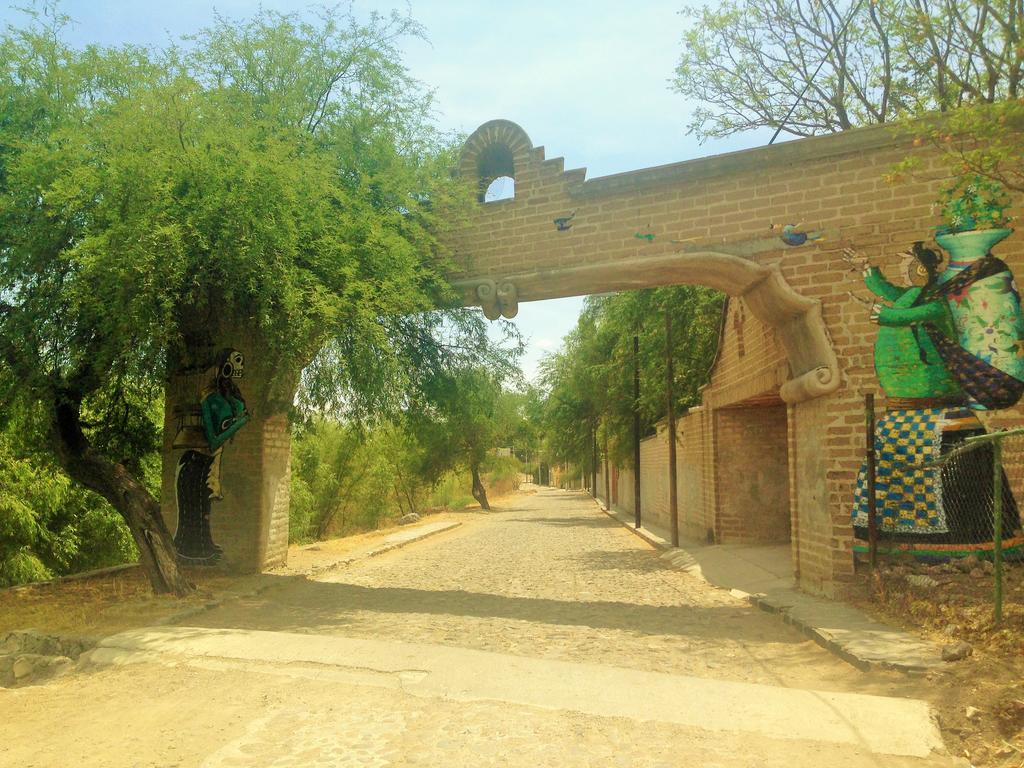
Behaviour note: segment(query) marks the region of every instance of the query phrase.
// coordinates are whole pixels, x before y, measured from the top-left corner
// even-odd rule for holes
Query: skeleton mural
[[[991,550],[993,533],[992,450],[990,445],[957,455],[954,461],[938,461],[966,439],[986,432],[977,413],[1015,404],[1024,390],[1019,352],[1024,336],[1019,300],[1009,269],[987,251],[996,240],[987,229],[980,256],[968,259],[942,234],[937,241],[955,256],[944,270],[939,269],[944,257],[918,243],[901,257],[905,288],[890,283],[875,266],[849,249],[843,253],[848,266],[861,268],[866,286],[877,298],[873,301],[856,298],[868,307],[870,318],[879,325],[875,349],[875,370],[886,400],[886,411],[875,426],[876,482],[874,489],[880,542],[922,557],[941,558]],[[1003,518],[1007,551],[1024,547],[1019,513],[1009,483],[1003,483]],[[866,466],[861,467],[854,496],[853,521],[856,538],[867,539],[869,489]]]
[[[235,381],[244,375],[244,356],[238,350],[228,349],[218,354],[218,364],[207,372],[207,386],[200,394],[199,403],[178,415],[178,430],[173,447],[185,449],[177,464],[175,485],[178,511],[178,526],[174,541],[180,560],[192,564],[214,564],[221,558],[222,550],[213,542],[210,526],[211,501],[222,499],[220,474],[223,449],[226,442],[249,421],[249,416],[243,397]]]

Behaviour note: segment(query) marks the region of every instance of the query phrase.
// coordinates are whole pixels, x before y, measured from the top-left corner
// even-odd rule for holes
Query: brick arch
[[[459,173],[465,179],[476,179],[478,186],[478,200],[482,202],[485,191],[494,180],[500,177],[507,176],[515,180],[517,175],[516,169],[528,162],[533,145],[529,137],[521,127],[508,120],[499,119],[490,121],[479,127],[466,141],[460,156]]]
[[[838,361],[821,314],[820,302],[800,295],[787,284],[778,266],[768,266],[733,255],[709,250],[700,252],[671,254],[666,256],[525,272],[510,271],[499,279],[467,280],[458,283],[468,304],[480,304],[492,320],[502,314],[512,318],[518,310],[518,302],[544,298],[638,289],[671,284],[698,284],[717,289],[731,296],[742,296],[754,317],[776,329],[789,361],[792,378],[780,387],[779,396],[786,402],[794,403],[834,392],[841,383]]]

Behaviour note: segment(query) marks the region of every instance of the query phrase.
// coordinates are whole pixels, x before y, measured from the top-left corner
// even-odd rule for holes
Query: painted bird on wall
[[[565,217],[560,217],[552,220],[556,227],[557,231],[568,231],[572,226],[572,221],[575,217],[577,211],[573,210],[571,214]]]
[[[791,224],[781,225],[770,223],[770,229],[774,231],[780,231],[780,237],[784,243],[792,247],[800,246],[808,242],[820,240],[824,239],[824,233],[819,231],[813,232],[805,232],[801,230],[802,224]]]

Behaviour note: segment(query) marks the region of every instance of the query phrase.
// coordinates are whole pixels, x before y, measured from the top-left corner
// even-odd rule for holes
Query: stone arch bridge
[[[462,271],[452,277],[468,304],[481,305],[489,318],[516,316],[520,302],[677,283],[698,283],[717,288],[731,296],[719,354],[701,405],[681,421],[680,512],[682,535],[726,543],[790,542],[794,572],[805,590],[828,595],[840,594],[854,572],[849,514],[855,477],[864,450],[862,392],[878,390],[873,370],[872,347],[875,331],[864,310],[847,295],[861,285],[837,257],[843,246],[852,246],[892,269],[896,254],[915,240],[926,239],[935,223],[931,208],[939,182],[923,180],[890,186],[882,176],[911,149],[884,127],[869,128],[586,180],[585,170],[565,170],[562,158],[547,159],[522,128],[504,119],[483,124],[465,142],[459,174],[481,191],[476,214],[452,242]],[[232,491],[213,516],[214,533],[230,565],[250,571],[284,561],[287,543],[289,441],[285,416],[272,416],[239,433],[225,462],[224,485]],[[825,238],[796,247],[785,244],[771,225],[796,224],[823,232]],[[174,528],[173,452],[167,436],[163,495],[165,517]],[[483,203],[483,193],[495,177],[514,178],[514,198]],[[633,493],[617,489],[630,481],[629,474],[614,472],[614,495],[627,507]],[[1014,243],[1002,257],[1019,270],[1022,253]],[[925,174],[938,160],[924,155]]]

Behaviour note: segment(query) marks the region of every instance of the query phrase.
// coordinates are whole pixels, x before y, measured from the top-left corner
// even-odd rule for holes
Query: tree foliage
[[[393,515],[394,511],[415,511],[426,485],[416,473],[418,459],[417,444],[411,436],[395,424],[380,424],[370,429],[325,418],[318,418],[298,429],[293,441],[290,521],[290,541],[313,541],[375,528],[381,520]]]
[[[434,482],[452,468],[463,467],[469,470],[472,480],[472,493],[483,509],[491,509],[480,474],[490,452],[501,444],[507,445],[515,429],[515,422],[520,418],[514,397],[503,389],[503,377],[490,368],[474,366],[451,370],[434,377],[427,390],[428,399],[408,414],[408,422],[421,446],[421,470],[424,476]]]
[[[1020,34],[1024,11],[1016,0],[729,0],[721,4],[683,11],[691,22],[683,37],[684,49],[674,78],[674,89],[698,102],[689,129],[703,140],[758,128],[777,128],[796,136],[807,136],[964,107],[1017,99],[1021,94],[1024,54]]]
[[[700,402],[699,389],[706,383],[717,345],[723,297],[717,292],[700,286],[676,286],[589,298],[575,328],[565,339],[562,348],[542,361],[542,385],[545,401],[540,425],[548,461],[577,464],[588,474],[593,457],[595,437],[601,452],[607,436],[612,461],[629,464],[632,460],[634,389],[633,336],[638,336],[640,380],[639,408],[642,434],[651,434],[656,423],[666,415],[666,344],[664,314],[671,311],[675,328],[672,351],[676,405],[679,412]]]
[[[38,421],[32,414],[7,412],[0,422],[0,587],[21,584],[90,569],[130,562],[137,554],[126,526],[118,514],[99,497],[71,482],[46,451],[40,451],[41,438]],[[155,465],[149,460],[147,470]]]
[[[443,277],[449,263],[439,235],[456,221],[470,194],[452,179],[453,144],[429,125],[430,94],[404,70],[395,41],[421,29],[405,16],[288,15],[265,11],[242,23],[219,18],[213,26],[166,49],[71,47],[62,38],[68,20],[52,10],[21,29],[8,29],[0,40],[0,378],[0,405],[45,408],[52,451],[72,478],[103,496],[125,516],[156,589],[186,592],[154,497],[141,480],[139,459],[159,446],[160,430],[153,416],[166,379],[182,369],[206,366],[217,348],[234,342],[243,330],[275,376],[257,413],[290,409],[302,369],[304,405],[366,414],[401,405],[450,361],[477,360],[485,330],[478,312],[439,312],[451,295]]]

